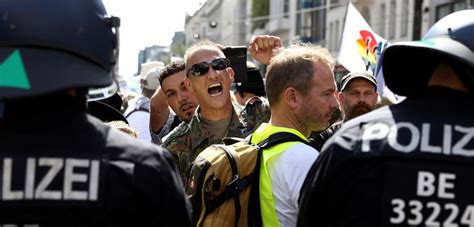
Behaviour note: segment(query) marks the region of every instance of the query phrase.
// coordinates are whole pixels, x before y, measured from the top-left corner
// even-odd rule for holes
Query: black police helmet
[[[73,88],[85,88],[104,87],[112,84],[118,53],[118,29],[120,22],[117,17],[107,17],[103,3],[99,0],[1,0],[0,8],[0,99],[33,96]]]
[[[431,27],[425,35],[422,40],[418,41],[396,43],[386,48],[382,55],[380,62],[382,67],[385,81],[388,87],[395,93],[400,95],[409,96],[419,93],[426,88],[431,75],[435,68],[443,58],[474,70],[474,10],[463,10],[451,14],[443,18]]]

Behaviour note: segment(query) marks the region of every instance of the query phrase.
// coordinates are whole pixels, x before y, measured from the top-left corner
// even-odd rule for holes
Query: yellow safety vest
[[[285,142],[264,150],[262,154],[260,167],[259,180],[259,195],[261,211],[263,226],[267,226],[272,227],[280,226],[276,212],[274,200],[271,186],[271,182],[269,174],[267,165],[268,161],[278,156],[290,147],[295,144],[300,142]],[[253,133],[251,140],[252,144],[257,144],[262,141],[269,136],[278,132],[289,132],[294,134],[306,140],[308,139],[298,131],[294,129],[282,127],[279,127],[264,123]]]

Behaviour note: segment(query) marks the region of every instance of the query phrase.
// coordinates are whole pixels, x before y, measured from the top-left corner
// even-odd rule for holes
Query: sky
[[[125,77],[130,77],[137,71],[138,57],[138,52],[148,46],[157,45],[167,46],[171,44],[175,31],[184,31],[184,25],[186,13],[192,14],[197,10],[204,0],[110,0],[103,0],[105,6],[109,15],[117,16],[121,18],[120,38],[119,74]]]

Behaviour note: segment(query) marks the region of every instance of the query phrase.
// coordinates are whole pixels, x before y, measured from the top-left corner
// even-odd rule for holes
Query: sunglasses
[[[202,62],[192,65],[190,69],[188,70],[187,75],[200,76],[202,76],[206,74],[209,70],[209,65],[215,70],[223,70],[229,67],[230,67],[230,61],[226,58],[217,58],[219,59],[215,59],[210,62]]]

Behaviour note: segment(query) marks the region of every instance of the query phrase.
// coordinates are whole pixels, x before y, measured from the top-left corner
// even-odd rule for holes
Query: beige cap
[[[160,66],[158,66],[149,70],[145,77],[144,81],[143,82],[143,87],[150,90],[156,90],[160,85],[159,78],[161,71],[164,67]]]
[[[164,67],[164,63],[157,61],[149,61],[151,62],[146,62],[141,64],[141,69],[140,73],[141,79],[145,79],[146,76],[148,72],[149,71],[155,67],[159,66]]]

